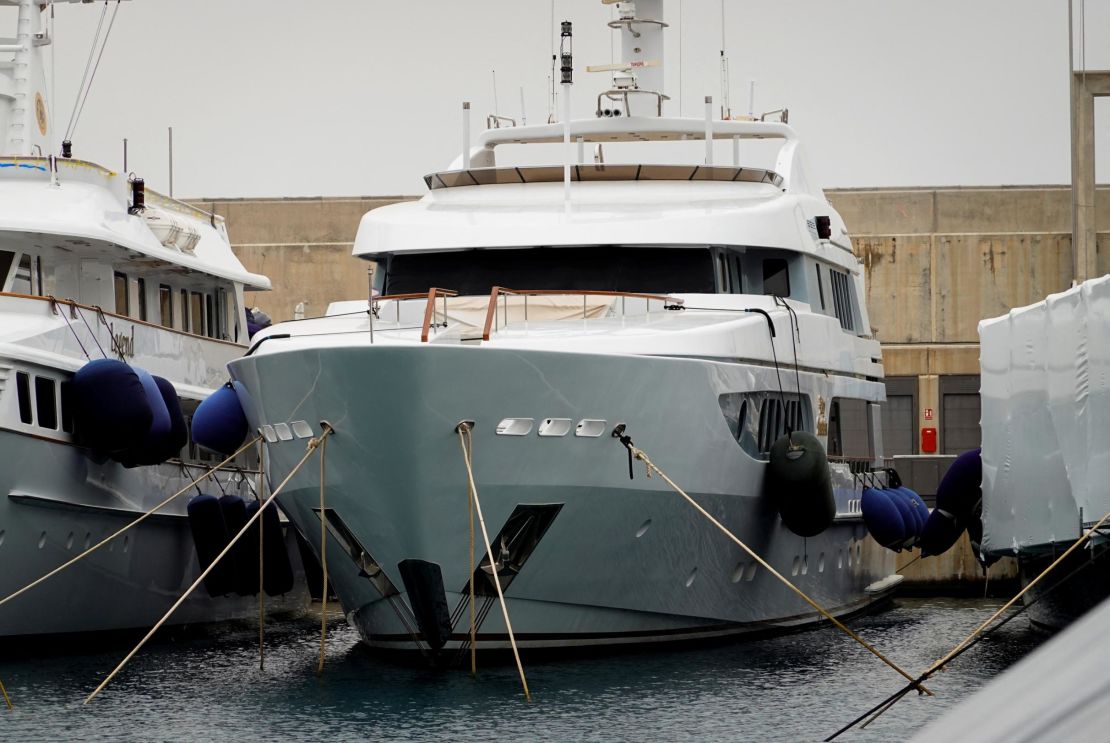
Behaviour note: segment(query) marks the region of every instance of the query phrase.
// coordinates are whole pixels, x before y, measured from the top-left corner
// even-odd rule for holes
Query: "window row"
[[[73,433],[72,408],[69,382],[64,381],[59,384],[53,377],[34,375],[32,384],[32,376],[25,372],[16,372],[16,384],[20,421],[25,424],[51,430],[61,430],[67,433]]]
[[[145,321],[156,322],[166,328],[175,328],[194,334],[229,340],[228,328],[236,325],[232,313],[232,304],[229,292],[221,287],[214,293],[182,289],[176,290],[168,284],[159,284],[157,291],[157,317],[153,317],[148,313],[146,280],[140,277],[132,279],[124,272],[115,272],[115,313]]]

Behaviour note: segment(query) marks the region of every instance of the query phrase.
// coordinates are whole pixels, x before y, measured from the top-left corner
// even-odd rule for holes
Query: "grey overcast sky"
[[[521,86],[529,122],[546,119],[551,0],[133,0],[123,3],[75,135],[75,155],[120,168],[123,137],[129,138],[130,167],[161,191],[167,184],[166,128],[175,127],[175,195],[182,197],[237,197],[414,194],[425,191],[421,175],[446,166],[460,151],[460,101],[473,100],[475,130],[493,106],[491,71],[496,69],[501,113],[519,117]],[[747,111],[747,80],[757,80],[756,110],[788,106],[818,180],[829,187],[1067,183],[1069,179],[1066,1],[1059,0],[724,0],[734,110]],[[700,116],[703,95],[719,96],[720,1],[667,0],[666,92],[677,98],[680,75],[684,112]],[[582,72],[584,65],[610,61],[609,8],[596,0],[555,0],[555,17],[574,21],[576,81],[572,103],[575,117],[593,114],[593,99],[607,78]],[[57,6],[56,85],[58,129],[69,117],[102,5]],[[1110,0],[1086,0],[1087,68],[1110,68]],[[1110,181],[1110,98],[1098,103],[1099,181]],[[0,36],[13,32],[14,9],[0,12]],[[1081,0],[1075,0],[1077,55],[1081,47],[1078,25]]]

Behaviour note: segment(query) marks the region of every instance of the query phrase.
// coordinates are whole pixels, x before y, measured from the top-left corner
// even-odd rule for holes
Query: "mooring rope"
[[[225,466],[243,451],[257,442],[262,437],[258,437],[248,442],[222,462],[207,471],[199,477],[128,524],[68,561],[15,592],[0,600],[0,607],[4,604],[59,573],[100,548],[109,542],[142,522],[175,499]]]
[[[926,680],[977,642],[977,638],[988,629],[990,625],[1073,552],[1081,546],[1110,519],[1110,511],[1093,526],[1083,534],[1064,552],[1013,597],[944,656],[919,675],[914,681],[921,682]],[[833,740],[865,719],[869,717],[862,727],[866,727],[892,707],[912,688],[912,682],[910,687],[899,690],[824,740],[828,742]],[[1049,589],[1049,593],[1077,573],[1077,569]],[[998,628],[1022,612],[1027,606],[1000,622]],[[1033,603],[1044,596],[1036,598]]]
[[[70,321],[65,315],[64,310],[60,310],[57,306],[61,303],[51,294],[49,299],[53,308],[62,316],[70,331],[85,356],[87,361],[91,361],[91,357],[77,334]],[[51,9],[53,13],[53,5]]]
[[[471,424],[464,421],[456,427],[467,472],[469,492],[477,514],[491,569],[491,574],[497,593],[523,691],[526,701],[532,701],[508,612],[498,573],[497,565],[489,538],[480,504],[473,474],[471,451],[472,447]],[[474,579],[472,572],[471,579],[472,584]],[[472,639],[474,637],[472,623]]]
[[[260,519],[265,510],[308,460],[325,438],[334,431],[329,425],[324,428],[320,436],[309,440],[306,453],[278,486],[262,504],[259,508],[209,565],[143,638],[83,702],[84,706],[90,703],[149,640],[201,583],[208,575],[231,550],[238,541],[250,528],[253,523]]]
[[[259,530],[258,619],[259,629],[258,639],[259,643],[259,670],[264,671],[264,628],[265,624],[264,597],[264,530],[260,523]],[[261,511],[266,482],[265,473],[265,447],[260,438],[258,447],[259,469],[259,489],[255,496],[259,503],[259,510]]]
[[[327,624],[328,572],[326,549],[327,539],[327,519],[325,507],[325,493],[326,451],[327,439],[322,437],[322,442],[320,448],[320,466],[319,483],[321,532],[320,537],[320,555],[322,571],[322,588],[320,622],[320,647],[318,664],[316,674],[322,675],[325,663]],[[323,424],[324,430],[331,431],[331,425]]]
[[[636,447],[628,436],[617,436],[620,441],[631,453],[634,458],[644,462],[649,471],[654,471],[678,494],[760,565],[818,612],[823,617],[878,658],[892,669],[911,682],[913,687],[928,695],[933,695],[930,691],[876,648],[846,626],[834,616],[776,570],[699,504],[671,479],[640,449]]]
[[[476,677],[477,666],[476,661],[476,588],[474,579],[475,569],[475,539],[474,516],[474,504],[473,493],[468,485],[468,502],[469,554],[469,628],[471,673],[472,677]],[[472,459],[472,449],[467,447],[467,457]]]

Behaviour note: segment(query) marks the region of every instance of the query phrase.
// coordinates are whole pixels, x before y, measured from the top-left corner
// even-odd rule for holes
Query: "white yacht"
[[[447,170],[428,175],[423,198],[371,211],[360,222],[354,253],[372,268],[371,298],[333,304],[325,317],[278,325],[258,335],[250,353],[229,365],[249,421],[267,437],[271,478],[284,477],[305,450],[289,427],[318,433],[324,420],[335,429],[326,450],[326,505],[320,509],[317,468],[299,471],[278,501],[319,551],[320,518],[327,522],[329,575],[349,621],[372,647],[457,658],[469,645],[469,582],[475,583],[479,650],[508,649],[507,628],[497,610],[485,544],[469,542],[467,475],[456,426],[472,421],[474,476],[518,646],[527,649],[665,642],[778,630],[814,623],[821,617],[638,463],[633,469],[613,431],[619,427],[697,501],[795,584],[840,617],[869,608],[895,585],[892,553],[870,548],[860,509],[861,490],[882,464],[879,405],[885,400],[880,350],[864,307],[863,275],[844,223],[806,174],[797,133],[785,122],[745,117],[665,118],[661,67],[662,1],[621,2],[617,20],[624,55],[592,118],[518,127],[500,117]],[[767,480],[769,450],[786,433],[805,430],[827,447],[836,510],[821,533],[804,538],[783,525]],[[737,158],[755,140],[779,145],[775,168],[748,167]],[[699,162],[656,164],[667,146],[687,147],[705,143]],[[541,165],[528,152],[563,142],[558,158]],[[611,161],[619,146],[642,148],[625,163]],[[523,149],[532,164],[514,164],[511,151]]]
[[[0,1],[18,7],[16,37],[0,40],[0,565],[0,598],[6,597],[127,524],[224,458],[188,445],[162,465],[129,467],[93,452],[95,432],[75,430],[71,378],[89,361],[108,357],[140,367],[171,382],[186,417],[214,390],[225,384],[227,363],[245,352],[248,339],[243,291],[269,289],[267,278],[247,272],[233,254],[222,219],[143,188],[139,180],[76,157],[50,155],[57,146],[41,51],[52,42],[47,5],[40,0]],[[62,573],[0,607],[0,639],[150,627],[199,575],[186,510],[187,494],[150,519]],[[206,622],[257,613],[255,598],[206,596],[201,590],[182,606],[170,623]],[[257,458],[241,455],[241,467],[204,484],[205,492],[251,495]],[[304,589],[273,605],[289,607],[304,600]]]

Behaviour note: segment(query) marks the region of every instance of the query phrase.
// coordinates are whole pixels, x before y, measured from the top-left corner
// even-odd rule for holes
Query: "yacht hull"
[[[80,448],[64,443],[0,429],[0,451],[4,452],[5,465],[0,472],[0,598],[34,581],[127,524],[187,483],[176,466],[164,465],[126,470],[113,463],[96,464]],[[190,494],[183,495],[164,509],[71,567],[0,607],[0,639],[5,641],[90,632],[108,632],[148,628],[164,615],[200,573],[185,509]],[[258,616],[258,598],[233,596],[211,598],[200,586],[170,618],[168,625],[206,623]],[[269,611],[289,611],[307,606],[309,598],[301,575],[293,591],[282,597],[265,599]],[[292,554],[297,553],[292,532],[287,535]],[[219,493],[210,483],[206,488]]]
[[[350,623],[372,647],[428,652],[418,606],[430,601],[450,617],[445,652],[467,645],[470,622],[468,581],[486,553],[479,527],[471,549],[466,469],[456,424],[473,420],[473,468],[479,499],[493,549],[507,558],[499,570],[517,643],[526,648],[655,643],[789,629],[820,621],[820,616],[663,483],[635,462],[631,480],[626,450],[609,433],[621,421],[637,445],[716,518],[796,585],[837,615],[863,610],[888,595],[873,586],[893,573],[893,553],[863,549],[866,527],[851,509],[852,485],[837,488],[838,518],[823,534],[805,540],[785,529],[762,487],[765,463],[745,454],[727,424],[717,397],[727,392],[777,389],[774,369],[701,360],[452,346],[344,346],[257,354],[231,362],[232,372],[252,425],[307,422],[316,434],[325,419],[336,430],[326,443],[324,510],[328,527],[327,560],[330,578]],[[319,467],[313,460],[292,479],[279,501],[319,555],[321,520]],[[508,648],[507,631],[490,584],[479,566],[475,582],[478,648],[485,651]],[[306,441],[293,438],[268,445],[270,477],[282,479],[305,452]],[[804,373],[798,379],[806,394],[828,396],[857,379]],[[437,565],[443,589],[436,582],[407,585],[399,565],[403,560]],[[527,435],[501,435],[495,431],[505,418],[535,419]],[[547,418],[572,421],[565,436],[538,435]],[[582,419],[606,422],[599,437],[575,435]]]

